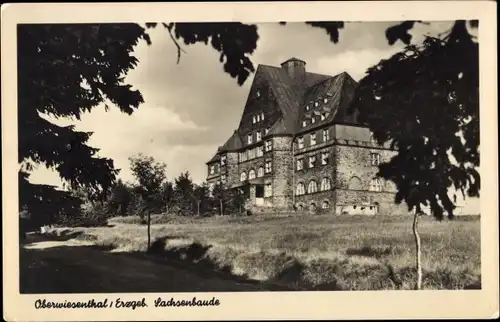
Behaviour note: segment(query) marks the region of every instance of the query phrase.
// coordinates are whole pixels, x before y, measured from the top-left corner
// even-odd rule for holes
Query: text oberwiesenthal
[[[95,308],[126,308],[134,310],[137,308],[148,307],[145,298],[137,301],[126,301],[119,298],[113,301],[109,301],[107,298],[101,301],[97,301],[93,299],[86,301],[68,301],[60,302],[48,301],[45,299],[37,299],[34,304],[36,309],[69,309],[84,308],[88,309]],[[209,300],[201,300],[194,297],[190,300],[177,300],[171,297],[169,300],[165,300],[160,297],[154,301],[154,307],[175,307],[218,306],[220,305],[220,301],[214,297]]]

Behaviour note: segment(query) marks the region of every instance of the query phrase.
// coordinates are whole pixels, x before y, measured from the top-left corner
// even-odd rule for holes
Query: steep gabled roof
[[[295,128],[297,133],[314,129],[320,127],[326,123],[330,123],[335,120],[341,121],[337,115],[345,115],[345,111],[350,103],[354,94],[356,83],[348,74],[344,72],[333,77],[327,79],[309,88],[306,93],[302,104],[299,110],[299,118]],[[320,120],[322,114],[326,116],[324,120]],[[303,121],[306,121],[306,126],[301,125]],[[315,119],[315,123],[312,123],[313,116]],[[314,106],[316,102],[319,106]],[[325,104],[325,99],[327,100]]]
[[[235,151],[243,147],[243,143],[237,131],[234,131],[230,138],[229,138],[223,146],[219,148],[218,152],[222,152]]]
[[[295,80],[288,75],[286,69],[278,67],[265,65],[259,65],[256,72],[262,73],[263,77],[267,80],[283,116],[273,127],[274,131],[271,129],[272,134],[293,134],[297,128],[297,124],[300,114],[300,108],[303,103],[308,88],[331,78],[331,76],[306,72],[303,82]]]

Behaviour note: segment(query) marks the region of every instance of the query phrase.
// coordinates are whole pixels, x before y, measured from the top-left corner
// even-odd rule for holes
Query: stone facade
[[[227,189],[240,187],[246,184],[250,187],[247,208],[265,211],[309,210],[334,214],[357,214],[374,215],[378,213],[391,214],[408,212],[403,205],[394,205],[395,186],[376,177],[379,164],[388,160],[396,153],[387,146],[379,146],[373,142],[370,131],[356,122],[356,113],[349,112],[348,107],[357,84],[345,73],[334,76],[315,74],[305,72],[305,62],[297,59],[292,59],[282,64],[281,68],[259,65],[238,128],[207,164],[208,168],[207,182],[212,186],[220,183]]]

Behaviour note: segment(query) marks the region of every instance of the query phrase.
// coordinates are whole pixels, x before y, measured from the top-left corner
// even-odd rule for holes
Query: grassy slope
[[[370,217],[296,216],[281,218],[260,216],[241,218],[224,217],[220,218],[194,219],[168,217],[156,218],[156,222],[169,222],[152,226],[152,234],[156,251],[163,256],[207,264],[212,268],[229,271],[236,275],[244,275],[249,278],[287,284],[307,289],[352,290],[383,289],[411,289],[414,278],[414,247],[411,229],[411,217],[387,216]],[[437,222],[431,218],[422,218],[420,226],[424,275],[424,288],[441,289],[461,289],[480,282],[480,227],[478,218],[464,217],[454,221]],[[116,247],[116,251],[133,252],[146,250],[146,226],[122,223],[137,221],[137,218],[116,218],[111,222],[117,225],[111,228],[75,228],[70,231],[84,230],[84,238],[94,240],[96,244]],[[62,234],[69,231],[59,228],[53,233]]]

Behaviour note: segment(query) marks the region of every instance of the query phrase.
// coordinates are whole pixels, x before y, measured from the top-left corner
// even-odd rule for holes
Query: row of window
[[[329,153],[325,152],[326,153],[321,153],[321,164],[326,166],[329,162]],[[309,156],[308,163],[308,168],[314,168],[316,165],[316,155],[312,155],[314,156]],[[304,159],[302,158],[298,158],[296,162],[296,170],[298,171],[304,169]]]
[[[239,158],[241,162],[264,156],[264,147],[266,152],[272,150],[272,145],[271,141],[266,141],[265,147],[260,146],[253,149],[250,149],[240,153]],[[380,165],[381,159],[379,153],[370,153],[370,159],[371,165],[376,166]],[[308,157],[308,168],[314,168],[316,165],[317,156],[313,155]],[[325,152],[321,154],[321,165],[327,165],[329,162],[329,152]],[[298,171],[304,169],[304,158],[298,158],[296,162],[296,170]],[[212,165],[210,168],[210,175],[216,174],[216,165]],[[221,156],[221,166],[224,166],[226,163],[226,155]]]
[[[325,120],[328,116],[328,113],[326,112],[322,112],[320,115],[320,121],[321,121]],[[314,116],[313,115],[310,119],[310,123],[313,124],[317,123],[316,122],[316,117]],[[302,121],[302,127],[306,127],[308,124],[308,120],[306,119]]]
[[[253,132],[247,134],[247,144],[251,144],[254,143],[254,137]],[[258,142],[262,140],[262,133],[260,130],[255,132],[255,142]],[[269,133],[270,129],[269,127],[265,129],[264,130],[264,135],[266,135]]]
[[[381,181],[377,178],[373,178],[370,182],[369,189],[367,190],[375,192],[379,192],[383,191],[383,186]],[[327,191],[331,189],[331,180],[328,178],[322,178],[319,191]],[[295,192],[296,196],[305,195],[306,193],[306,188],[304,182],[299,182],[296,187]],[[307,194],[309,194],[318,192],[318,185],[315,180],[311,180],[307,187]]]
[[[326,200],[324,201],[323,201],[321,206],[323,209],[327,209],[330,208],[330,203]],[[311,202],[309,206],[309,210],[313,211],[317,209],[316,203],[312,202]],[[303,211],[305,207],[304,204],[300,203],[296,206],[299,211]]]
[[[264,121],[265,117],[264,113],[262,112],[252,116],[252,122],[253,124],[260,123],[258,122]]]
[[[317,137],[316,132],[313,132],[309,134],[309,146],[313,146],[317,144]],[[322,142],[325,142],[330,140],[330,133],[329,129],[323,129],[322,132]],[[304,136],[300,136],[297,141],[298,149],[303,149],[305,146],[304,140]]]
[[[321,182],[320,189],[320,191],[326,191],[331,189],[331,180],[328,178],[323,178]],[[308,185],[307,188],[307,193],[309,194],[318,192],[318,186],[316,181],[315,180],[311,180]],[[295,194],[298,196],[306,194],[306,191],[304,183],[300,182],[296,185],[296,190]]]
[[[265,167],[259,167],[256,173],[255,169],[251,169],[248,173],[248,177],[246,172],[244,171],[240,173],[240,181],[243,182],[247,180],[251,180],[256,178],[257,177],[263,177],[265,173],[271,173],[272,171],[272,165],[271,161],[266,161],[265,163]]]
[[[311,107],[310,103],[309,105],[308,103],[305,108],[307,112],[308,111],[309,111]],[[319,101],[315,101],[314,103],[314,107],[318,107],[319,105]],[[324,98],[323,101],[324,104],[327,104],[328,102],[328,98]],[[321,100],[321,98],[318,99]]]
[[[270,141],[266,141],[264,145],[265,146],[259,146],[252,149],[249,149],[239,153],[239,161],[242,162],[264,156],[264,151],[268,152],[272,150],[272,142]]]

